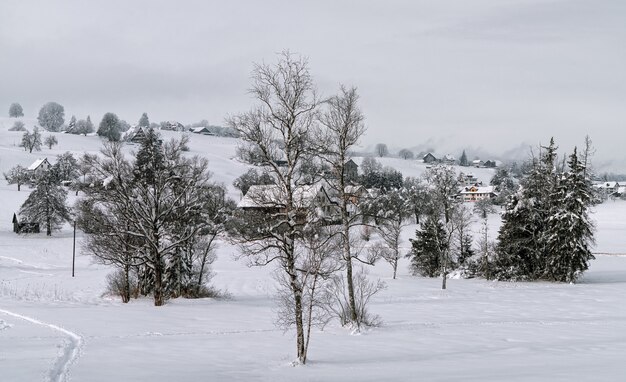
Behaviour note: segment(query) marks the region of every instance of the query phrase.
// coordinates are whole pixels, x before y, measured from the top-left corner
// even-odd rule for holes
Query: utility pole
[[[73,227],[73,246],[72,265],[72,277],[76,276],[75,275],[75,251],[76,233],[76,220],[74,220]]]

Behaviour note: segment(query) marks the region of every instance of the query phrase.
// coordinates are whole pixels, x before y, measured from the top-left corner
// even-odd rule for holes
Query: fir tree
[[[588,269],[588,261],[594,259],[590,247],[593,242],[593,225],[588,216],[588,208],[591,203],[592,197],[590,184],[585,178],[585,166],[579,162],[576,148],[568,161],[569,170],[553,193],[554,208],[548,220],[546,239],[546,265],[544,273],[545,277],[553,281],[574,282],[581,273]]]
[[[76,134],[76,126],[77,120],[75,116],[73,114],[68,124],[66,131],[69,133]]]
[[[443,225],[436,216],[429,215],[421,225],[421,229],[416,231],[416,239],[410,239],[412,246],[411,251],[408,256],[412,258],[410,267],[413,274],[417,274],[429,277],[436,277],[440,272],[443,265],[443,257],[447,251],[447,246],[446,233]]]
[[[462,154],[459,160],[459,161],[460,166],[465,166],[465,167],[469,166],[469,164],[465,150],[463,150]]]
[[[511,196],[507,202],[503,216],[503,223],[499,232],[495,263],[494,277],[501,279],[536,279],[544,274],[547,264],[547,242],[546,225],[552,211],[554,202],[552,194],[557,184],[558,179],[555,166],[557,148],[552,138],[549,146],[543,148],[539,159],[533,161],[528,174],[522,181],[520,190]]]
[[[52,231],[60,228],[63,222],[70,219],[70,214],[66,204],[67,193],[64,188],[60,186],[58,180],[51,171],[46,171],[36,179],[36,188],[31,193],[20,209],[19,214],[23,217],[25,221],[37,222],[46,226],[46,235],[51,236]]]
[[[149,119],[147,113],[144,112],[139,120],[138,125],[140,127],[144,128],[148,128],[150,125]]]

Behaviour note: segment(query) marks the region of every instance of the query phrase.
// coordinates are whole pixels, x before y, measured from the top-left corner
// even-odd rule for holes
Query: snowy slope
[[[373,302],[371,310],[382,317],[383,325],[356,336],[333,322],[322,332],[316,331],[312,337],[309,365],[294,368],[294,332],[283,332],[274,326],[272,267],[250,268],[233,258],[238,250],[227,242],[220,242],[213,284],[231,294],[232,300],[175,300],[158,309],[147,298],[124,305],[117,299],[102,295],[107,270],[79,252],[82,235],[79,231],[75,278],[71,277],[72,232],[69,225],[49,239],[43,235],[22,236],[11,233],[10,216],[29,194],[26,188],[20,192],[0,179],[0,380],[5,381],[172,381],[379,381],[384,380],[423,381],[621,381],[626,373],[623,357],[626,352],[626,256],[599,256],[580,284],[504,283],[479,280],[449,280],[449,290],[440,291],[440,280],[409,276],[407,259],[401,261],[398,280],[390,280],[391,268],[383,262],[370,269],[371,277],[384,279],[388,286]],[[101,144],[99,138],[58,134],[59,146],[30,155],[12,144],[20,134],[7,131],[7,123],[0,119],[0,172],[18,163],[26,165],[38,157],[52,157],[67,150],[97,152]],[[208,157],[215,179],[229,186],[233,197],[237,194],[230,184],[249,167],[233,159],[238,142],[228,138],[191,136],[190,153]],[[594,215],[599,230],[596,252],[626,252],[626,202],[617,201],[598,206]],[[399,169],[406,175],[418,175],[424,168],[422,164],[390,158],[381,161]],[[403,234],[405,250],[416,228],[410,225]],[[493,238],[499,224],[497,215],[489,217]],[[165,131],[165,138],[179,134]]]

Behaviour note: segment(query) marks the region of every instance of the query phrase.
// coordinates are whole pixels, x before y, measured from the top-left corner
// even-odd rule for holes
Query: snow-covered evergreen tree
[[[443,264],[443,258],[448,249],[447,244],[446,232],[443,225],[437,216],[429,215],[422,223],[420,229],[416,231],[416,239],[410,239],[412,246],[409,256],[411,259],[411,263],[410,267],[413,274],[417,274],[429,277],[435,277],[440,274]]]
[[[553,208],[547,222],[546,239],[546,263],[543,276],[553,281],[574,282],[582,272],[588,269],[589,260],[595,259],[589,247],[593,244],[593,224],[588,217],[588,209],[592,200],[591,185],[585,178],[585,167],[579,160],[576,148],[568,160],[569,171],[558,184],[553,193]]]
[[[49,237],[54,230],[60,229],[63,222],[70,219],[70,215],[69,210],[66,204],[67,193],[64,188],[60,186],[58,180],[52,171],[45,171],[36,178],[35,184],[36,188],[31,193],[21,207],[19,213],[24,220],[30,222],[38,222],[46,227],[46,233]]]
[[[144,112],[140,118],[138,124],[139,127],[147,128],[151,126],[150,125],[149,119],[147,113]]]

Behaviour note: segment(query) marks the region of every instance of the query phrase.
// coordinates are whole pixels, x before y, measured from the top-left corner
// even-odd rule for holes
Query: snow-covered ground
[[[248,268],[245,263],[233,259],[237,249],[225,242],[220,243],[213,283],[233,296],[227,300],[174,300],[157,309],[148,298],[127,303],[102,295],[107,269],[79,253],[76,260],[76,277],[71,278],[72,232],[69,225],[49,238],[45,234],[24,236],[11,233],[11,217],[28,195],[27,186],[20,192],[0,179],[0,380],[5,381],[172,381],[379,381],[383,380],[424,381],[622,381],[626,375],[626,303],[626,256],[599,255],[579,284],[515,283],[452,279],[446,292],[440,289],[440,280],[409,276],[406,259],[400,263],[398,280],[390,280],[391,268],[383,262],[370,269],[370,277],[384,279],[388,288],[374,299],[370,311],[382,317],[383,325],[355,336],[334,322],[313,334],[307,367],[291,367],[295,354],[294,332],[276,329],[271,268]],[[53,158],[61,152],[96,152],[100,146],[99,138],[58,134],[59,146],[29,155],[16,145],[21,134],[6,131],[13,122],[0,119],[0,171],[4,172],[16,164],[28,165],[38,157]],[[237,140],[192,135],[191,152],[208,156],[215,179],[228,185],[248,167],[233,159]],[[626,202],[616,201],[597,206],[594,215],[598,227],[596,252],[626,253]],[[384,159],[384,163],[400,169],[406,175],[418,175],[424,165],[398,159]],[[494,237],[499,224],[497,215],[490,216],[490,236]],[[411,226],[405,230],[405,248],[416,227]],[[78,249],[83,236],[78,232]]]

